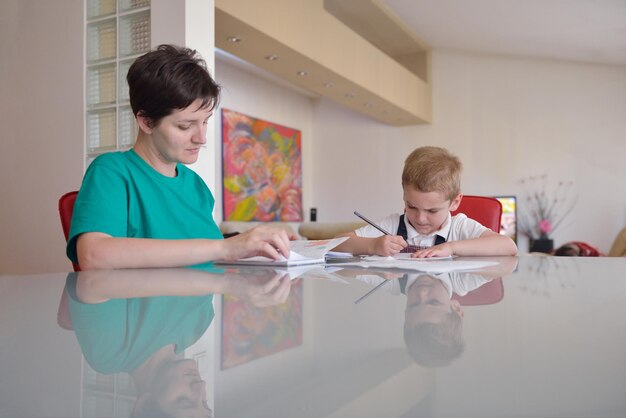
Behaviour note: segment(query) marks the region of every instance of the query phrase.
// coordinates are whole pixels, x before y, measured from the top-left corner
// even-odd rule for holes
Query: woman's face
[[[153,389],[153,394],[161,410],[175,417],[211,417],[212,413],[207,404],[206,384],[201,378],[199,373],[197,364],[195,360],[186,359],[174,361],[160,371],[158,381]]]
[[[206,142],[206,135],[207,123],[212,113],[211,108],[200,108],[202,100],[197,98],[192,104],[183,109],[177,110],[160,120],[157,125],[150,129],[147,133],[151,136],[150,147],[158,162],[167,166],[174,166],[178,163],[189,164],[196,162],[201,148]]]

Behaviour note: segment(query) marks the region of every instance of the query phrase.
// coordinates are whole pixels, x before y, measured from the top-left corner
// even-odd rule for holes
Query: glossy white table
[[[103,272],[99,275],[60,274],[0,277],[0,418],[129,416],[137,393],[127,372],[113,375],[95,373],[84,359],[74,331],[61,328],[57,321],[59,301],[69,275],[85,298],[111,297],[171,295],[183,299],[212,292],[238,295],[214,298],[215,318],[196,343],[185,350],[185,357],[196,358],[205,387],[207,402],[216,417],[626,417],[626,324],[623,305],[626,298],[626,258],[562,258],[521,255],[514,271],[505,275],[491,291],[463,305],[462,336],[465,350],[445,367],[430,368],[418,364],[409,357],[403,335],[408,296],[384,286],[357,305],[353,302],[372,288],[377,278],[363,279],[368,271],[346,271],[315,278],[315,274],[291,281],[264,269],[222,272],[193,272],[181,270]],[[397,272],[387,272],[388,277],[397,277]]]

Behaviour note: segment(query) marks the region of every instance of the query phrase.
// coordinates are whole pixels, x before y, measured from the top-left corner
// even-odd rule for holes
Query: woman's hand
[[[249,276],[245,277],[239,274],[229,278],[228,290],[224,293],[233,295],[243,300],[247,301],[256,307],[265,307],[277,305],[285,303],[289,297],[291,286],[294,283],[288,274],[283,274],[272,271],[264,271],[253,273]]]
[[[223,239],[224,260],[234,260],[256,256],[263,256],[277,260],[289,257],[290,249],[290,237],[285,230],[279,228],[261,225],[242,233],[224,240]]]

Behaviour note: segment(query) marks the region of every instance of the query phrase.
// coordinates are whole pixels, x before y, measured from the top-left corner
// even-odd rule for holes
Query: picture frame
[[[302,179],[302,154],[301,131],[228,109],[222,109],[222,155],[223,215],[225,221],[290,222],[303,222]]]
[[[500,234],[510,237],[517,244],[518,229],[517,224],[518,220],[517,213],[517,197],[514,195],[503,195],[499,196],[492,196],[499,200],[502,205],[502,217],[501,221]]]

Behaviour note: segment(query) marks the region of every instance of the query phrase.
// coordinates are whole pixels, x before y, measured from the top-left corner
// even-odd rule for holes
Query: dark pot
[[[554,243],[552,239],[539,239],[535,240],[530,240],[529,251],[532,252],[538,252],[547,253],[551,252],[554,248]]]

